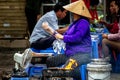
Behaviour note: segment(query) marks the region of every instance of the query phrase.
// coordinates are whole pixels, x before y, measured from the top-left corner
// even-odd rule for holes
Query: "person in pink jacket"
[[[102,36],[103,38],[102,43],[103,57],[107,59],[109,58],[109,54],[110,50],[112,50],[120,52],[120,15],[119,17],[119,25],[118,23],[119,28],[118,33],[113,34],[109,33],[111,34],[103,34]],[[114,54],[114,59],[115,57],[115,52]]]

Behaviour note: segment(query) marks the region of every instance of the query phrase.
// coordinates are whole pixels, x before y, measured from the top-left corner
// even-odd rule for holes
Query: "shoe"
[[[69,70],[71,70],[77,67],[78,65],[76,61],[77,60],[71,59],[69,59],[66,63],[63,68],[67,70],[71,69]]]

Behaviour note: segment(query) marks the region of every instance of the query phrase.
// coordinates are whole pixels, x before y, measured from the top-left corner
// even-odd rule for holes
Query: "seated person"
[[[80,77],[80,70],[79,66],[81,66],[83,64],[89,63],[91,58],[91,51],[92,49],[91,44],[90,27],[89,27],[90,25],[89,18],[91,18],[91,17],[90,13],[85,4],[83,0],[79,0],[62,7],[69,11],[73,14],[74,20],[71,24],[68,29],[64,34],[64,35],[61,34],[55,31],[49,27],[50,25],[46,23],[43,24],[43,28],[52,35],[54,35],[56,39],[60,39],[64,41],[66,44],[65,48],[66,46],[65,54],[59,54],[55,56],[50,57],[48,58],[46,64],[47,62],[47,67],[57,67],[61,65],[64,65],[62,69],[68,69],[72,70],[71,75],[73,77],[77,79],[77,80],[81,80]]]
[[[103,34],[103,40],[102,40],[102,50],[103,50],[103,56],[104,58],[109,59],[110,56],[109,56],[110,49],[114,49],[115,51],[119,51],[120,52],[120,21],[118,25],[119,27],[118,33],[115,34]],[[120,19],[120,17],[119,18]],[[109,48],[111,48],[109,49]]]
[[[41,49],[45,49],[51,47],[52,44],[55,39],[55,38],[56,37],[52,36],[44,30],[42,28],[42,23],[46,21],[47,22],[49,23],[50,27],[54,28],[53,29],[58,31],[59,32],[64,33],[65,30],[66,32],[67,27],[63,29],[59,29],[58,24],[58,19],[63,19],[66,15],[67,12],[62,6],[66,5],[65,4],[61,2],[58,2],[54,7],[54,9],[52,11],[48,12],[40,18],[35,26],[35,27],[31,35],[29,40],[30,42],[30,47],[41,50]]]
[[[120,46],[119,41],[119,34],[118,36],[119,32],[119,25],[118,27],[119,23],[120,13],[120,8],[119,10],[120,6],[119,3],[120,5],[120,1],[118,0],[112,0],[110,3],[110,11],[112,16],[111,15],[112,20],[111,18],[112,21],[110,22],[114,21],[112,22],[114,23],[108,24],[107,23],[103,21],[103,22],[106,26],[110,33],[111,34],[106,35],[108,34],[103,34],[102,47],[102,53],[103,53],[102,57],[106,57],[106,59],[109,59],[110,55],[109,57],[109,51],[110,53],[109,49],[110,50],[115,53],[114,54],[116,53],[114,52],[120,48],[119,44]],[[112,17],[113,15],[115,17]]]

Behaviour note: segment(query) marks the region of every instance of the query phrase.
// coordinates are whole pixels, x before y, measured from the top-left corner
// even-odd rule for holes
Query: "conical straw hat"
[[[76,1],[67,5],[66,5],[62,7],[71,12],[85,17],[92,18],[90,13],[85,4],[83,0],[80,0]]]

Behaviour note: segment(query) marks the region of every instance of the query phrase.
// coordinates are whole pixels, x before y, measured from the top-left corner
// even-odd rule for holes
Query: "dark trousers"
[[[80,71],[80,67],[79,66],[83,64],[89,63],[91,58],[91,54],[89,53],[79,53],[72,56],[69,56],[69,57],[64,54],[59,54],[55,56],[49,57],[46,62],[48,68],[49,67],[58,67],[65,64],[67,61],[67,60],[71,58],[77,61],[78,65],[78,67],[77,67],[73,70],[71,71],[70,75],[74,77],[75,79],[80,80],[81,80]]]
[[[42,50],[40,49],[45,49],[53,46],[52,45],[53,42],[56,38],[53,36],[49,36],[51,37],[41,38],[39,39],[30,45],[31,48],[39,49]]]

